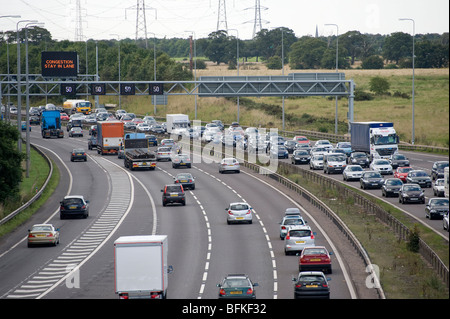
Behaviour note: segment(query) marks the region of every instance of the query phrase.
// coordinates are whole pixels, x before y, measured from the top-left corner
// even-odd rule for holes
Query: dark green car
[[[225,277],[221,283],[216,286],[220,288],[218,295],[219,299],[256,299],[255,291],[254,287],[258,286],[258,284],[251,281],[247,275],[243,274],[230,274]]]

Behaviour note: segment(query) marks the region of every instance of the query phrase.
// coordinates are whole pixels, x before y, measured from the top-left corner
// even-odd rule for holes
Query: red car
[[[303,136],[296,136],[292,139],[295,141],[300,144],[305,144],[309,145],[311,144],[309,139],[307,137]]]
[[[64,121],[69,121],[69,116],[65,113],[61,112],[63,113],[60,113],[60,119]]]
[[[413,168],[411,167],[398,167],[394,173],[394,177],[397,178],[401,179],[404,183],[406,182],[406,178],[409,172],[413,170]]]
[[[306,271],[321,271],[325,273],[332,273],[331,257],[332,253],[327,250],[324,246],[313,246],[309,247],[305,247],[302,251],[299,258],[299,272]]]

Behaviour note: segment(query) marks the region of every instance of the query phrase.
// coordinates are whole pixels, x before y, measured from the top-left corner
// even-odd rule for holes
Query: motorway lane
[[[260,182],[250,177],[242,171],[240,174],[218,174],[217,164],[211,164],[207,165],[203,164],[201,169],[207,173],[220,179],[242,196],[257,212],[268,234],[274,255],[274,259],[276,266],[276,298],[283,299],[291,299],[293,296],[293,285],[291,279],[298,274],[298,256],[284,255],[284,243],[279,236],[279,224],[284,214],[285,209],[291,207],[296,207],[291,201],[267,185]],[[327,277],[331,277],[332,294],[331,298],[345,299],[349,299],[350,295],[340,268],[335,257],[332,257],[333,269],[333,274],[327,275]],[[330,251],[330,245],[314,223],[308,216],[303,216],[309,225],[316,234],[316,245],[325,245]],[[301,200],[296,198],[297,203],[301,206]],[[260,239],[263,243],[267,238]],[[259,223],[256,219],[255,222]]]
[[[344,182],[341,173],[337,174],[327,174],[323,173],[323,170],[315,170],[315,172],[337,180],[341,182],[345,183],[386,201],[404,211],[420,222],[428,226],[445,238],[449,239],[449,233],[442,228],[442,220],[430,220],[425,217],[425,204],[400,204],[397,197],[392,197],[386,198],[382,196],[380,189],[370,189],[364,190],[360,189],[359,181],[352,181]],[[431,174],[431,169],[434,162],[439,161],[449,160],[447,156],[402,151],[401,153],[405,155],[409,158],[411,167],[424,170],[429,174]],[[428,199],[434,197],[432,188],[424,188],[427,203]],[[289,159],[278,159],[281,161],[291,163],[291,155],[289,155]],[[309,165],[296,165],[305,169],[309,169]],[[384,175],[384,178],[392,178],[394,175]],[[367,167],[365,170],[369,170]]]

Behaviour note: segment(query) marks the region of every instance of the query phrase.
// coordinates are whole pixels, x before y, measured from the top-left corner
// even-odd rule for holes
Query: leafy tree
[[[372,55],[363,60],[362,64],[362,68],[365,69],[383,69],[384,65],[383,59],[377,55]]]
[[[9,198],[17,194],[19,189],[19,184],[22,179],[22,175],[23,171],[21,165],[22,160],[25,158],[25,154],[18,152],[16,141],[18,140],[19,134],[17,128],[4,121],[0,121],[0,144],[0,202],[3,203]]]
[[[282,64],[281,57],[277,56],[272,56],[274,57],[270,57],[267,62],[266,65],[268,69],[280,69],[282,68]]]
[[[222,30],[214,32],[210,33],[208,37],[209,42],[207,46],[205,51],[205,55],[213,62],[217,63],[217,64],[229,62],[230,58],[229,43],[230,42],[226,31]]]
[[[327,47],[327,43],[320,39],[305,36],[300,39],[291,46],[290,51],[289,57],[289,61],[291,68],[296,69],[313,69],[320,68],[323,55]]]
[[[397,32],[390,35],[386,37],[384,44],[383,51],[383,57],[387,60],[391,61],[395,61],[397,64],[403,58],[412,56],[412,36],[408,34],[401,32]]]
[[[339,44],[343,46],[347,51],[351,59],[351,65],[354,65],[355,60],[357,56],[360,56],[363,51],[364,46],[365,44],[366,36],[361,34],[359,31],[350,31],[346,33],[339,36]]]

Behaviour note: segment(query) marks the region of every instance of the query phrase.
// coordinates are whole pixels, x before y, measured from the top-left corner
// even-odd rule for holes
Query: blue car
[[[155,135],[146,135],[146,138],[147,136],[149,142],[149,146],[157,146],[158,144],[158,143],[157,139]]]
[[[27,127],[26,122],[27,121],[22,121],[21,124],[21,129],[22,131],[26,131],[26,125]],[[31,127],[32,126],[28,125],[29,131],[31,131]]]

